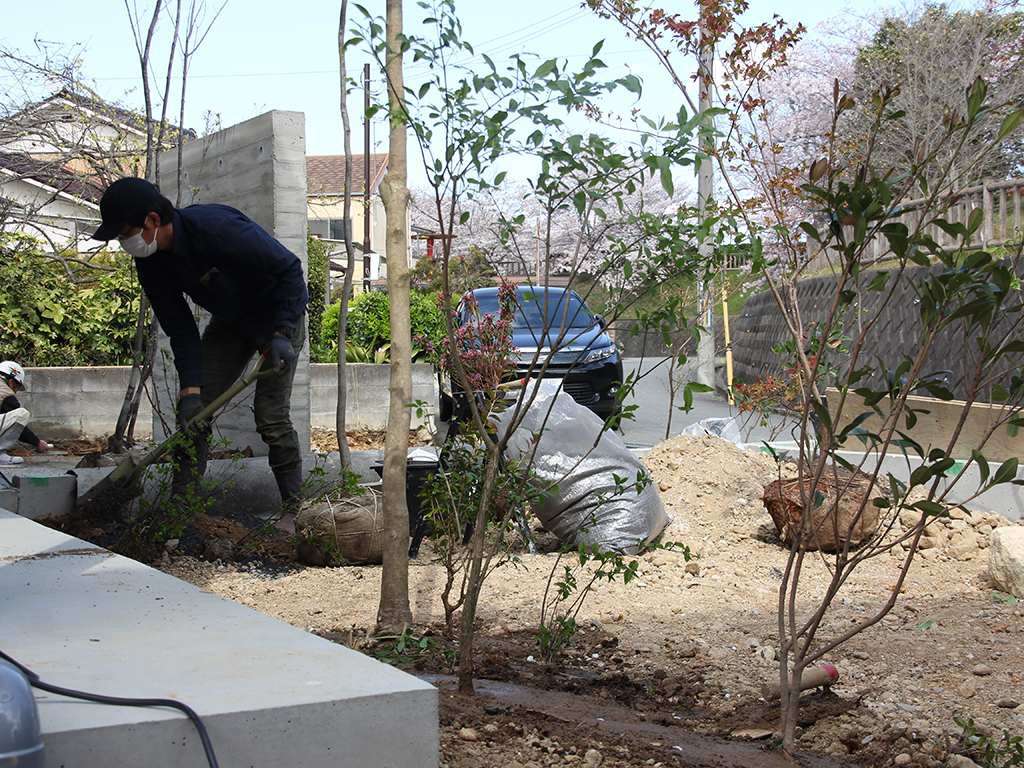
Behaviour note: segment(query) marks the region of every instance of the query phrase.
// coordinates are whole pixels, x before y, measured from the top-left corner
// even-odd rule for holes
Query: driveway
[[[680,433],[689,426],[700,420],[739,417],[742,439],[747,442],[759,442],[769,440],[789,441],[793,439],[786,429],[778,435],[773,435],[773,429],[755,424],[749,427],[750,414],[741,413],[738,408],[729,405],[724,395],[717,393],[694,393],[692,410],[685,413],[679,409],[683,406],[682,384],[694,375],[692,365],[675,373],[676,393],[673,401],[669,358],[625,358],[623,362],[626,378],[632,374],[635,385],[634,390],[625,400],[625,405],[637,405],[632,419],[623,420],[621,432],[624,441],[631,447],[652,446]],[[781,420],[775,419],[776,427],[781,428]]]

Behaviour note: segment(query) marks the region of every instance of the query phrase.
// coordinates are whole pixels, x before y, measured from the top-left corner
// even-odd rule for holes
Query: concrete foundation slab
[[[71,475],[15,475],[12,479],[13,486],[18,492],[19,497],[16,511],[22,516],[33,519],[48,514],[64,515],[75,509],[78,494],[76,478]]]
[[[191,706],[204,720],[220,764],[224,768],[266,766],[373,766],[401,768],[436,768],[438,761],[437,689],[407,674],[120,556],[0,509],[0,648],[53,685],[117,697],[172,698]],[[141,764],[188,768],[207,764],[193,723],[174,710],[117,707],[81,701],[36,691],[46,750],[46,765],[109,768]]]

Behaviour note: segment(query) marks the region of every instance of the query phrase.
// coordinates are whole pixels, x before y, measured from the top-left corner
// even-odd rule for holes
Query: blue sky
[[[202,132],[206,110],[219,113],[224,127],[274,109],[302,111],[306,114],[307,154],[340,154],[343,150],[338,91],[337,31],[340,3],[314,1],[229,0],[192,62],[186,100],[186,125]],[[521,0],[505,3],[465,0],[457,5],[466,39],[498,61],[523,50],[548,58],[557,56],[581,60],[597,40],[606,39],[602,56],[615,77],[631,71],[645,79],[645,104],[672,113],[680,100],[641,44],[628,40],[615,23],[597,18],[574,0]],[[6,3],[0,39],[7,48],[28,52],[36,48],[36,40],[79,45],[85,78],[102,97],[141,108],[138,61],[124,0],[47,0],[43,2]],[[745,21],[758,24],[777,13],[791,23],[801,22],[813,29],[822,19],[842,13],[842,5],[808,0],[753,0]],[[374,151],[386,151],[387,128],[381,123],[373,128]],[[415,30],[419,8],[406,0],[406,29]],[[665,2],[666,9],[689,16],[695,12],[692,3]],[[162,69],[168,45],[164,37],[156,45],[155,59]],[[384,13],[384,1],[366,3],[371,12]],[[353,147],[361,151],[362,129],[353,135]],[[365,58],[353,58],[349,72],[360,69]],[[222,0],[207,0],[209,18]],[[133,5],[146,10],[153,2],[128,0]]]

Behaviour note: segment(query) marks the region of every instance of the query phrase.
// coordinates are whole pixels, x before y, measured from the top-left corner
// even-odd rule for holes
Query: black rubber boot
[[[277,529],[289,533],[295,533],[294,521],[301,501],[302,467],[300,466],[293,469],[285,470],[274,470],[274,474],[282,500],[282,517],[273,525]]]

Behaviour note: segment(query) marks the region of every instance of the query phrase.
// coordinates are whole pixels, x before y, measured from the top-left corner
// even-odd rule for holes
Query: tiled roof
[[[307,194],[311,196],[322,195],[344,195],[345,155],[321,156],[307,156],[306,161],[307,183]],[[376,191],[387,169],[388,153],[370,155],[371,182],[370,187],[371,193]],[[353,156],[352,173],[352,195],[361,196],[364,191],[364,171],[365,163],[363,155]]]
[[[26,108],[8,119],[8,123],[16,125],[23,115],[59,108],[65,103],[82,110],[91,111],[103,117],[112,124],[120,123],[145,136],[145,122],[141,114],[120,107],[65,88],[49,97]],[[172,124],[168,124],[164,140],[165,145],[172,146],[179,139],[185,143],[198,137],[193,129],[182,129]]]
[[[103,189],[93,181],[77,173],[62,163],[42,161],[25,155],[0,152],[0,168],[14,176],[32,179],[56,190],[93,203],[99,203]]]

